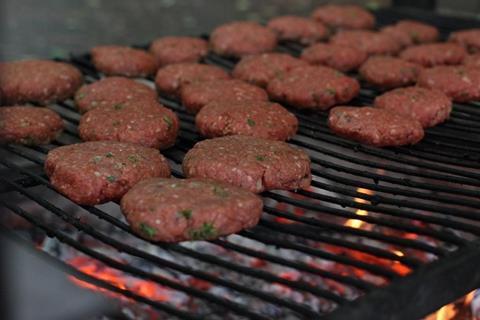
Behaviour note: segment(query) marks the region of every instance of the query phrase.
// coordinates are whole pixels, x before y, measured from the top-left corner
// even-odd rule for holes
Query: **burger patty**
[[[393,88],[406,86],[416,83],[418,75],[422,68],[416,64],[397,58],[385,56],[372,56],[360,67],[359,72],[363,79],[374,86],[381,88]]]
[[[70,64],[45,60],[24,60],[18,61],[0,63],[0,105],[10,105],[29,102],[45,105],[52,102],[64,100],[72,96],[81,85],[83,81],[83,77],[79,70]]]
[[[245,56],[237,63],[232,73],[234,77],[248,82],[261,87],[266,87],[269,81],[274,77],[289,70],[299,66],[306,66],[307,64],[303,61],[283,53],[264,53],[262,54]]]
[[[431,67],[439,65],[454,65],[462,63],[467,54],[465,49],[459,45],[451,43],[436,43],[432,44],[426,44],[414,46],[406,49],[400,53],[400,57],[405,60],[427,67]]]
[[[181,99],[182,103],[189,112],[196,113],[207,104],[213,101],[220,101],[224,102],[237,101],[257,101],[268,100],[268,95],[263,89],[240,80],[234,79],[229,80],[219,80],[194,83],[184,86],[181,91]]]
[[[352,46],[318,43],[304,49],[301,55],[301,59],[306,61],[311,64],[316,65],[322,65],[327,66],[342,72],[346,72],[357,69],[367,58],[367,54],[362,50]]]
[[[194,63],[200,61],[208,52],[208,42],[200,38],[188,37],[174,37],[171,36],[159,38],[153,41],[150,47],[150,51],[153,55],[159,67],[161,67],[170,64],[188,62]]]
[[[478,54],[473,54],[469,55],[464,59],[463,63],[465,66],[470,68],[475,67],[480,67],[480,53],[476,53]]]
[[[108,141],[81,143],[59,147],[50,151],[47,156],[45,163],[45,171],[55,189],[76,203],[83,205],[94,205],[120,199],[128,190],[141,180],[153,177],[170,177],[170,169],[166,160],[157,150],[134,144]]]
[[[110,45],[108,46],[100,46],[94,47],[91,51],[92,61],[96,69],[108,76],[142,77],[153,75],[157,69],[157,65],[153,55],[143,50],[133,48],[125,46]]]
[[[179,124],[178,119],[175,113],[156,102],[152,101],[134,101],[125,103],[93,109],[82,116],[78,127],[80,137],[85,141],[115,141],[136,143],[148,147],[163,149],[170,147],[174,144],[179,128]]]
[[[322,23],[311,19],[298,16],[289,15],[287,16],[282,16],[271,19],[266,26],[271,29],[276,33],[279,40],[288,41],[296,41],[302,44],[306,45],[314,43],[328,37],[329,32],[326,26]]]
[[[51,110],[46,108],[23,106],[0,107],[0,143],[17,143],[29,145],[33,145],[46,144],[57,138],[62,131],[64,126],[62,119],[58,114]]]
[[[187,177],[204,178],[209,178],[242,187],[256,193],[274,189],[284,189],[288,190],[306,188],[310,185],[311,178],[309,157],[303,150],[296,148],[284,142],[239,135],[235,135],[205,140],[197,143],[185,156],[183,163],[183,171]]]
[[[165,242],[174,242],[196,240],[209,240],[228,235],[256,225],[262,213],[263,203],[260,197],[252,193],[237,187],[207,179],[171,179],[153,178],[141,182],[134,187],[122,198],[121,205],[122,211],[134,232],[149,240]]]
[[[384,34],[392,38],[399,43],[402,48],[408,47],[413,45],[415,43],[414,42],[412,38],[408,33],[401,29],[397,28],[397,26],[395,25],[389,25],[380,29],[380,33]]]
[[[75,103],[80,112],[84,113],[97,107],[111,106],[128,102],[145,100],[150,101],[157,101],[157,96],[155,91],[146,85],[130,79],[121,77],[107,77],[88,85],[84,85],[75,93]]]
[[[331,44],[352,46],[360,49],[364,51],[369,55],[393,55],[401,51],[402,45],[389,35],[380,32],[361,30],[353,30],[351,31],[342,31],[333,36],[330,40]]]
[[[270,81],[267,90],[271,98],[277,101],[286,103],[300,109],[306,109],[325,110],[336,104],[346,103],[358,95],[360,87],[358,81],[352,78],[346,76],[340,72],[330,68],[321,66],[307,66],[292,69]]]
[[[437,41],[439,37],[439,32],[437,28],[433,26],[419,21],[411,20],[401,20],[391,27],[400,33],[404,33],[410,38],[412,43],[420,44],[423,43],[429,43]]]
[[[277,38],[274,31],[255,22],[243,21],[236,21],[219,26],[213,31],[210,37],[210,46],[213,51],[221,56],[236,57],[252,54],[256,54],[273,51],[277,44]]]
[[[318,7],[313,13],[312,17],[317,20],[320,21],[333,28],[350,29],[372,29],[375,24],[375,17],[371,13],[359,6],[355,5],[339,5],[329,4]]]
[[[468,51],[473,53],[480,52],[480,28],[476,29],[470,29],[457,31],[450,34],[449,41],[457,43],[465,47]]]
[[[266,101],[242,101],[238,102],[230,101],[214,101],[204,106],[197,115],[195,119],[197,129],[199,130],[200,134],[208,138],[232,135],[244,135],[275,140],[287,140],[294,136],[298,127],[298,121],[295,116],[279,104]]]
[[[410,87],[406,88],[401,88],[393,90],[375,98],[374,107],[381,108],[407,116],[412,117],[420,122],[424,128],[432,127],[448,119],[452,108],[452,102],[446,95],[439,91],[416,87]]]
[[[332,109],[329,113],[328,124],[331,130],[337,135],[366,144],[380,147],[408,145],[417,143],[423,138],[424,134],[422,126],[418,121],[411,117],[384,109],[369,107],[354,107],[340,106]]]

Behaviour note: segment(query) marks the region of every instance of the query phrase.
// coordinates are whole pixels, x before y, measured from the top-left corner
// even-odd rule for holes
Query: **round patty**
[[[330,4],[328,5],[324,5],[319,7],[313,12],[312,17],[317,20],[322,22],[329,26],[334,28],[355,29],[372,29],[375,24],[375,17],[371,13],[359,6],[355,5],[338,5]]]
[[[170,169],[166,160],[158,150],[133,144],[109,141],[99,141],[74,144],[54,149],[48,153],[45,163],[45,171],[55,189],[76,203],[84,205],[94,205],[114,200],[119,200],[130,188],[143,179],[154,177],[170,177]]]
[[[297,67],[274,79],[268,85],[267,90],[271,98],[277,101],[281,101],[300,109],[310,109],[325,110],[336,104],[346,103],[358,95],[360,87],[358,81],[352,78],[346,76],[340,72],[330,68],[321,66],[307,66],[305,67]]]
[[[367,58],[367,54],[362,50],[352,46],[318,43],[304,49],[301,55],[301,59],[306,61],[311,64],[318,65],[324,65],[343,72],[346,72],[357,69]]]
[[[81,85],[83,81],[83,77],[79,70],[70,64],[45,60],[24,60],[18,61],[0,63],[0,104],[5,105],[29,102],[45,105],[52,102],[64,100],[72,96]]]
[[[93,109],[82,116],[78,127],[80,137],[85,141],[99,141],[104,140],[136,143],[148,147],[163,149],[170,147],[174,144],[178,132],[179,126],[178,119],[175,113],[154,101],[134,101],[125,103]]]
[[[171,36],[159,38],[153,41],[150,47],[150,52],[153,54],[158,66],[164,66],[170,64],[186,62],[197,62],[207,55],[208,51],[208,42],[200,38],[188,37],[176,37]]]
[[[364,51],[369,55],[392,55],[397,53],[402,49],[402,45],[389,35],[380,32],[360,30],[354,30],[352,31],[343,31],[338,33],[331,38],[330,42],[334,44],[352,46],[360,49]]]
[[[429,43],[437,41],[439,37],[439,32],[437,28],[433,26],[419,21],[411,20],[402,20],[398,22],[393,26],[396,30],[404,33],[409,36],[412,42],[417,44],[424,43]]]
[[[464,59],[463,64],[468,67],[472,68],[473,67],[480,67],[480,53],[476,54],[469,55]]]
[[[420,122],[424,128],[431,127],[443,122],[448,118],[452,109],[452,102],[446,95],[439,91],[416,87],[410,87],[406,88],[401,88],[391,91],[375,98],[374,106],[414,118]]]
[[[184,86],[181,91],[181,99],[182,103],[189,112],[194,113],[198,112],[205,105],[213,101],[250,101],[252,100],[257,101],[268,100],[268,96],[265,90],[253,85],[237,79],[232,79],[230,80],[220,80],[204,82],[194,83]]]
[[[279,104],[266,101],[243,101],[239,102],[225,101],[215,101],[204,106],[197,115],[195,119],[196,126],[202,135],[209,138],[231,135],[245,135],[274,140],[287,140],[294,136],[298,127],[298,121],[295,116]]]
[[[417,143],[423,138],[424,134],[422,126],[418,121],[411,117],[393,112],[389,110],[370,107],[353,107],[341,106],[333,108],[330,112],[328,120],[328,124],[331,130],[337,135],[366,144],[380,147],[409,145]]]
[[[457,31],[450,34],[449,41],[455,42],[465,47],[469,51],[473,53],[480,52],[480,28],[478,29],[470,29]]]
[[[60,134],[64,127],[62,119],[58,114],[51,110],[46,108],[23,106],[0,107],[0,143],[16,143],[32,145],[46,144],[55,139]]]
[[[133,188],[122,198],[121,205],[122,211],[134,232],[146,239],[165,242],[174,242],[194,240],[209,240],[228,235],[256,225],[262,213],[263,203],[260,197],[252,193],[237,187],[207,179],[171,179],[153,178],[141,182]]]
[[[232,73],[234,77],[251,83],[261,87],[266,87],[269,81],[278,74],[283,73],[293,68],[307,65],[304,61],[283,53],[263,53],[265,54],[252,55],[244,57],[237,63]]]
[[[439,66],[433,68],[424,70],[420,73],[417,84],[422,87],[433,89],[436,89],[444,93],[455,101],[460,102],[480,101],[480,68],[471,68],[463,66]]]
[[[412,38],[408,33],[403,30],[399,29],[396,25],[390,25],[380,29],[380,33],[384,34],[394,39],[399,43],[402,48],[408,47],[414,44],[414,42]]]
[[[326,26],[322,23],[311,19],[298,16],[289,15],[287,16],[282,16],[271,19],[266,26],[271,29],[276,33],[279,40],[288,41],[296,41],[302,44],[306,45],[314,43],[328,37],[329,32]]]
[[[311,181],[310,160],[307,154],[302,150],[281,141],[276,141],[246,136],[236,135],[205,140],[197,143],[185,156],[183,163],[183,171],[187,177],[209,178],[239,186],[256,193],[274,189],[284,189],[289,190],[309,187]]]
[[[414,46],[406,49],[400,53],[400,57],[405,60],[427,67],[431,67],[439,65],[454,65],[462,63],[467,54],[465,49],[459,45],[451,43],[436,43],[432,44],[426,44]]]
[[[221,68],[216,66],[194,63],[180,63],[168,65],[158,70],[155,79],[155,83],[157,88],[160,93],[173,97],[179,97],[181,86],[188,84],[198,82],[213,80],[226,79],[230,78],[229,74]]]
[[[111,106],[132,101],[140,101],[144,100],[153,101],[157,101],[157,96],[155,91],[146,85],[130,79],[121,77],[107,77],[88,85],[84,85],[75,93],[75,103],[80,112],[84,113],[97,107]]]
[[[246,55],[273,51],[277,44],[277,38],[274,31],[255,22],[242,21],[238,21],[225,24],[218,27],[213,31],[210,37],[210,45],[213,51],[221,56],[236,57],[240,57]]]
[[[142,77],[148,76],[154,74],[157,69],[157,65],[153,56],[146,51],[125,46],[108,45],[110,46],[100,46],[94,47],[91,51],[92,61],[96,69],[108,76]]]
[[[397,58],[385,56],[372,56],[360,67],[359,72],[363,79],[374,86],[381,88],[393,88],[407,86],[416,82],[421,69],[421,67],[416,64]]]

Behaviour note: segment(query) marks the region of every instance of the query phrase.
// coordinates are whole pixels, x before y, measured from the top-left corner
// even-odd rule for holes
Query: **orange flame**
[[[348,227],[355,228],[369,227],[370,225],[361,220],[357,219],[348,219],[344,225]],[[361,193],[369,195],[373,195],[374,193],[373,191],[368,189],[362,188],[358,188],[356,189],[357,193]],[[360,209],[357,209],[355,212],[356,215],[361,216],[366,216],[368,215],[368,211]],[[354,198],[354,202],[365,204],[369,204],[370,202],[369,201],[362,198]]]
[[[473,299],[475,290],[466,295],[463,299],[463,303],[461,299],[453,303],[444,306],[434,313],[433,313],[424,319],[427,320],[451,320],[455,319],[455,318],[459,312],[458,311],[458,306],[464,305],[465,306],[469,306],[471,303]]]

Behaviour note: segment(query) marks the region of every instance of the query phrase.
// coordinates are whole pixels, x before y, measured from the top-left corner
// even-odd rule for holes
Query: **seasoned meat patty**
[[[406,86],[408,85],[415,84],[418,76],[422,68],[416,64],[397,58],[385,56],[373,56],[366,61],[359,70],[360,75],[369,83],[377,87],[386,89]]]
[[[274,77],[289,70],[299,66],[306,66],[307,64],[303,61],[283,53],[264,53],[262,54],[245,56],[237,63],[232,73],[234,77],[251,83],[261,87],[266,87],[269,81]]]
[[[134,232],[149,240],[165,242],[174,242],[196,240],[209,240],[228,235],[256,225],[261,215],[263,206],[261,198],[250,192],[234,186],[206,179],[171,179],[153,178],[141,182],[134,187],[122,198],[121,205],[122,211]]]
[[[180,63],[168,65],[158,70],[155,80],[156,86],[159,92],[168,96],[175,97],[179,96],[181,87],[187,84],[198,82],[214,80],[226,79],[230,78],[229,74],[221,68],[216,66],[194,63]]]
[[[449,41],[457,43],[465,47],[468,51],[473,53],[480,52],[480,28],[476,29],[470,29],[457,31],[450,34]]]
[[[181,99],[183,104],[188,111],[192,113],[196,113],[209,102],[216,101],[228,102],[233,101],[268,100],[268,96],[265,90],[253,85],[237,79],[233,79],[231,80],[219,80],[194,83],[184,86],[181,91]]]
[[[403,30],[399,29],[396,25],[389,25],[380,29],[380,33],[384,34],[392,38],[399,43],[402,48],[408,47],[414,45],[414,42],[412,38],[408,33]]]
[[[480,101],[480,68],[471,68],[463,66],[439,66],[433,68],[424,70],[420,73],[417,84],[422,87],[440,90],[455,101],[460,102]]]
[[[204,106],[197,115],[195,119],[196,125],[200,133],[204,136],[210,138],[231,135],[246,135],[275,140],[287,140],[294,136],[298,127],[298,121],[295,116],[279,104],[266,101],[214,101]]]
[[[275,32],[270,29],[255,22],[243,21],[236,21],[219,26],[213,31],[210,37],[210,46],[213,51],[221,56],[236,57],[252,54],[257,54],[272,51],[276,47],[277,39]]]
[[[150,47],[150,51],[154,56],[159,67],[170,64],[188,62],[199,62],[208,52],[208,42],[200,38],[188,37],[177,37],[170,36],[159,38],[153,41]]]
[[[64,127],[63,122],[59,115],[50,109],[37,107],[21,106],[0,107],[0,143],[17,143],[31,145],[46,144],[55,139],[60,134]]]
[[[318,7],[313,13],[312,17],[317,20],[320,21],[333,28],[350,29],[372,29],[375,24],[375,17],[371,13],[359,6],[355,5],[341,5],[329,4]]]
[[[10,105],[29,102],[45,105],[49,103],[64,100],[72,96],[81,85],[83,81],[83,77],[79,70],[70,64],[45,60],[23,60],[19,61],[7,62],[0,63],[0,105]]]
[[[346,103],[358,95],[360,87],[358,81],[330,68],[321,66],[308,66],[304,67],[297,67],[273,79],[268,85],[267,90],[271,98],[277,101],[284,102],[297,108],[304,109],[325,110],[336,104]]]
[[[384,109],[414,118],[420,122],[424,128],[431,127],[443,122],[448,118],[452,109],[452,102],[446,95],[439,91],[416,87],[409,87],[407,88],[401,88],[390,91],[380,96],[376,97],[374,104],[375,107]]]
[[[478,54],[473,54],[469,55],[464,59],[463,63],[465,66],[470,68],[475,67],[480,67],[480,53],[476,53]]]
[[[157,101],[157,96],[155,91],[146,85],[130,79],[121,77],[107,77],[88,85],[84,85],[75,93],[75,103],[80,112],[84,113],[97,107],[111,106],[133,101],[141,101],[145,100],[150,101]]]
[[[314,43],[328,37],[329,32],[326,26],[322,23],[311,19],[298,16],[288,15],[274,18],[268,22],[267,27],[271,29],[276,33],[279,40],[288,41],[296,41],[302,44],[306,45]]]
[[[433,26],[419,21],[411,20],[401,20],[394,25],[386,28],[394,28],[392,29],[385,29],[387,33],[392,30],[396,31],[392,33],[395,37],[396,32],[406,34],[411,40],[411,43],[421,44],[422,43],[429,43],[437,41],[439,37],[439,32],[437,28]]]
[[[79,126],[79,135],[85,141],[99,141],[104,140],[136,143],[148,147],[163,149],[170,147],[174,144],[179,128],[179,124],[178,119],[175,113],[156,102],[148,101],[134,101],[106,107],[93,109],[82,116]]]
[[[304,49],[301,55],[301,59],[306,61],[311,64],[316,65],[324,65],[343,72],[351,71],[357,69],[367,58],[367,54],[362,50],[353,46],[318,43]]]
[[[431,67],[439,65],[454,65],[462,63],[467,54],[465,49],[459,45],[451,43],[436,43],[432,44],[426,44],[414,46],[406,49],[400,53],[400,57],[405,60],[427,67]]]
[[[380,147],[408,145],[417,143],[423,138],[424,134],[422,126],[418,121],[411,117],[384,109],[369,107],[354,107],[340,106],[332,109],[329,113],[328,124],[331,130],[337,135],[366,144]]]
[[[331,44],[352,46],[360,49],[364,51],[369,55],[393,55],[399,52],[403,45],[387,34],[379,32],[362,30],[353,30],[351,31],[342,31],[333,36],[330,40]]]
[[[269,140],[247,136],[235,135],[205,140],[197,143],[185,156],[183,163],[183,171],[187,177],[208,178],[232,184],[258,193],[266,190],[279,189],[289,190],[309,187],[311,181],[310,160],[305,152],[284,142]]]
[[[153,177],[170,177],[170,169],[166,160],[157,150],[134,144],[109,141],[79,143],[60,147],[52,150],[48,153],[45,163],[45,171],[55,189],[76,203],[83,205],[94,205],[114,200],[118,200],[132,187],[141,180]]]
[[[92,61],[96,69],[108,76],[142,77],[153,75],[157,69],[157,64],[153,56],[149,53],[143,50],[131,48],[126,46],[109,45],[107,46],[100,46],[94,47],[91,51]]]

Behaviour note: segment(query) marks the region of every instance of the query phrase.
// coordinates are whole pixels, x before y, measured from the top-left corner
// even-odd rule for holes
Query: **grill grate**
[[[46,153],[56,146],[79,142],[76,126],[80,117],[71,101],[50,106],[64,118],[66,125],[65,133],[52,145],[33,147],[10,145],[1,147],[0,165],[10,170],[14,175],[0,178],[6,192],[13,191],[39,206],[50,215],[63,221],[94,241],[135,259],[182,276],[190,276],[280,308],[292,311],[295,317],[329,319],[371,319],[380,317],[394,319],[417,318],[480,285],[480,276],[475,269],[480,261],[480,131],[480,103],[454,104],[451,121],[426,131],[426,138],[416,146],[384,149],[369,147],[332,135],[326,125],[326,113],[310,114],[291,109],[300,120],[299,133],[289,142],[305,149],[311,157],[314,179],[311,189],[295,192],[274,191],[264,193],[265,213],[257,227],[241,233],[235,237],[295,253],[315,261],[324,261],[362,272],[344,273],[310,264],[302,260],[252,248],[229,237],[208,242],[210,247],[285,267],[351,288],[356,293],[352,298],[303,279],[292,280],[259,268],[254,268],[184,244],[153,245],[176,256],[190,259],[191,264],[166,258],[132,244],[152,245],[134,235],[125,222],[101,207],[77,206],[78,210],[106,223],[110,229],[122,235],[122,240],[96,227],[95,223],[81,219],[77,213],[63,209],[53,200],[49,200],[37,187],[53,190],[41,169]],[[110,267],[173,289],[205,302],[220,316],[227,311],[242,317],[254,319],[269,319],[267,315],[239,300],[225,298],[222,294],[205,291],[131,264],[121,262],[96,249],[81,243],[67,231],[56,228],[7,198],[0,198],[0,205],[27,220],[50,236]],[[162,153],[170,160],[173,176],[182,177],[180,166],[184,154],[200,139],[195,130],[193,117],[177,102],[161,97],[160,102],[176,111],[181,121],[181,129],[176,146]],[[83,273],[63,262],[69,272],[85,281],[118,293],[172,315],[186,319],[198,319],[210,316],[179,308],[170,303],[151,300]],[[279,284],[292,290],[315,296],[333,307],[322,309],[262,290],[258,290],[234,279],[233,274],[263,281],[270,285]],[[403,16],[443,25],[442,32],[463,26],[457,20],[431,16],[414,17],[383,9],[378,15],[380,24],[391,23]],[[91,64],[88,55],[73,56],[71,61],[82,70],[90,82],[100,77]],[[351,104],[368,105],[380,92],[363,85],[360,95]],[[210,54],[204,62],[231,69],[235,62]],[[196,268],[197,264],[213,266],[224,270],[224,276],[219,277],[203,268]],[[298,56],[299,45],[288,43],[278,49]],[[344,223],[349,219],[368,224],[372,228],[355,228]],[[375,282],[359,273],[371,275],[384,282]],[[19,160],[31,164],[28,168],[19,164]],[[297,215],[294,210],[304,210],[304,215]],[[296,223],[280,223],[281,219]],[[358,214],[359,209],[369,214]],[[145,79],[150,85],[153,79]]]

